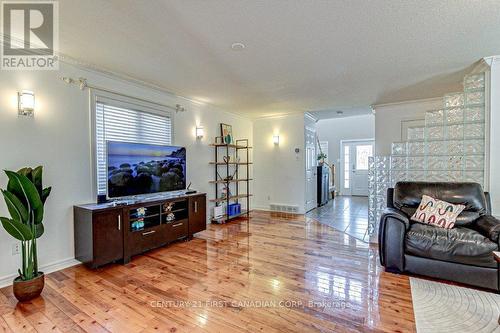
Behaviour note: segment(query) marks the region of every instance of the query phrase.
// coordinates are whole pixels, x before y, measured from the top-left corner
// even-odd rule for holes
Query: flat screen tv
[[[108,198],[112,198],[181,190],[186,189],[186,150],[184,147],[107,141],[107,169],[108,177],[107,194]]]

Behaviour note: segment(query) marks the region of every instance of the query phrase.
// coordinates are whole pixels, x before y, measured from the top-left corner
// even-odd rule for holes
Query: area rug
[[[500,332],[500,327],[498,323],[500,311],[500,295],[491,292],[487,292],[410,277],[411,290],[417,331],[419,333],[446,333],[451,332],[458,333],[465,332],[469,333],[474,332]]]

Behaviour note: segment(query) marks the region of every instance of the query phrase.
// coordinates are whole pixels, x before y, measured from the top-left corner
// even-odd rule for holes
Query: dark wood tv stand
[[[124,203],[118,205],[112,203],[79,205],[74,207],[75,258],[90,267],[95,268],[110,263],[120,261],[128,263],[132,256],[157,248],[178,240],[189,240],[196,233],[206,229],[206,193],[196,193],[187,195],[183,194],[169,197],[147,199]]]

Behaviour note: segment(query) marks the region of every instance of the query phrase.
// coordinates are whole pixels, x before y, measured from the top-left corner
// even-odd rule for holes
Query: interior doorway
[[[305,205],[305,212],[309,211],[317,207],[317,187],[316,148],[316,129],[312,127],[306,126],[305,129],[305,164],[306,182]]]
[[[367,139],[365,140],[345,140],[341,141],[341,191],[342,195],[363,196],[368,196],[368,158],[373,156],[374,150],[374,139]]]

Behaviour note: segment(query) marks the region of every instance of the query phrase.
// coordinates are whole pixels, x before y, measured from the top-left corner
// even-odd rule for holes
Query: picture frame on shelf
[[[221,131],[221,135],[225,144],[231,144],[233,141],[233,136],[232,125],[221,123],[220,125]]]

